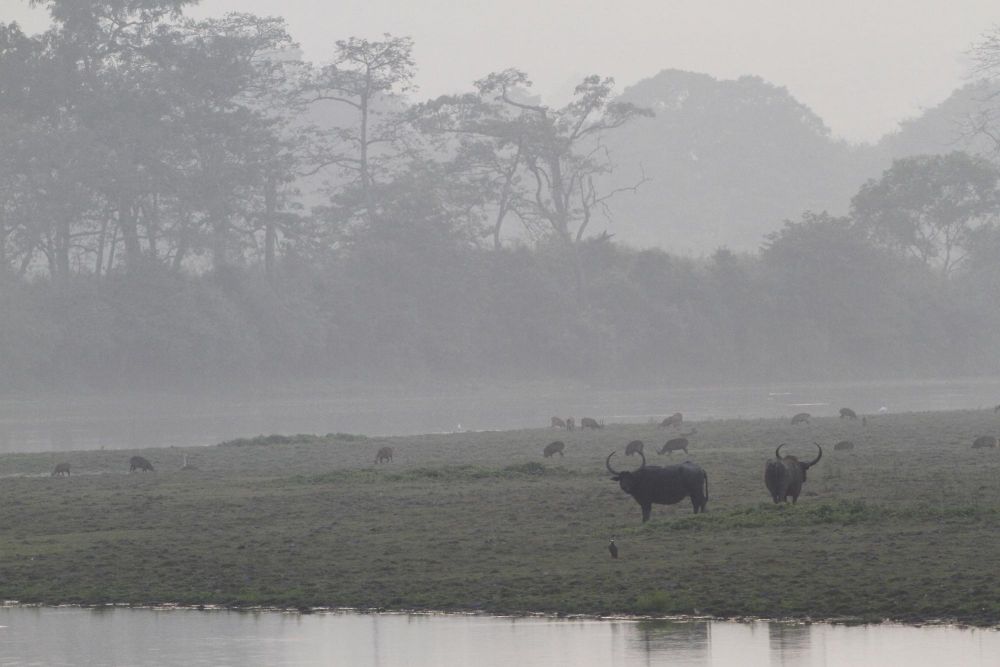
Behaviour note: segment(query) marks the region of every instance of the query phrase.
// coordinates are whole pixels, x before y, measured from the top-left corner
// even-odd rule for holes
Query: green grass
[[[648,454],[649,464],[692,459],[709,471],[709,513],[693,516],[690,503],[654,507],[651,521],[642,525],[639,506],[608,479],[603,459],[615,448],[617,469],[637,467],[638,461],[620,454],[633,438],[659,447],[672,433],[649,425],[610,425],[602,431],[553,434],[548,429],[392,438],[352,436],[263,436],[205,448],[142,449],[158,472],[127,474],[130,450],[0,455],[0,598],[24,602],[98,604],[115,602],[383,609],[476,610],[503,613],[705,615],[870,621],[888,619],[912,622],[943,619],[988,626],[1000,619],[1000,450],[971,450],[974,436],[1000,431],[1000,418],[985,410],[876,416],[866,426],[833,418],[794,428],[785,419],[699,422],[689,456]],[[827,445],[823,460],[811,470],[798,506],[774,506],[763,487],[763,465],[778,443],[811,458],[813,439]],[[542,459],[542,447],[557,437],[567,443],[565,458]],[[374,465],[375,452],[387,444],[396,450],[393,463]],[[72,478],[47,476],[59,460],[73,464]],[[831,444],[846,438],[857,443],[853,452],[834,452]],[[614,534],[622,555],[611,561],[605,546]],[[184,453],[198,470],[180,471]]]

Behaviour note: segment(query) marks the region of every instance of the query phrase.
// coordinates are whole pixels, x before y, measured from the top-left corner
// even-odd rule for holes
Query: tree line
[[[331,62],[320,66],[302,62],[282,20],[240,13],[200,22],[183,16],[191,0],[48,0],[53,27],[41,35],[27,36],[13,23],[0,30],[0,242],[0,388],[129,387],[323,378],[347,381],[397,381],[425,374],[446,378],[563,378],[611,383],[706,382],[995,373],[1000,340],[998,170],[988,158],[959,152],[902,159],[855,194],[848,217],[808,212],[764,238],[759,253],[735,254],[722,247],[708,258],[682,258],[663,250],[637,250],[615,236],[607,215],[616,200],[641,187],[671,187],[646,175],[609,187],[616,157],[608,152],[605,138],[653,111],[616,98],[612,78],[586,76],[566,105],[551,108],[532,95],[529,75],[513,69],[487,74],[466,93],[413,102],[413,42],[405,37],[337,40]],[[996,40],[989,37],[977,48],[982,76],[998,74]],[[976,130],[988,136],[995,123],[986,104]]]

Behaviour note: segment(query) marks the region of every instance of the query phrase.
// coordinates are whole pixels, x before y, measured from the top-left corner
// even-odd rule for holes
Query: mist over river
[[[32,452],[177,446],[204,446],[235,438],[274,433],[358,433],[368,435],[408,435],[443,432],[539,428],[548,427],[550,416],[588,416],[608,422],[645,423],[680,410],[687,421],[734,418],[778,418],[805,411],[817,416],[836,416],[840,407],[852,407],[859,415],[876,413],[991,408],[1000,402],[1000,378],[812,384],[794,383],[735,387],[604,389],[576,386],[536,385],[497,387],[470,385],[417,390],[337,391],[322,389],[236,395],[140,394],[125,396],[73,396],[38,398],[0,398],[0,452]]]

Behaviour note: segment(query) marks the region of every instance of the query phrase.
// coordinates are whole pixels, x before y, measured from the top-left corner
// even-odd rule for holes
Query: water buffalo
[[[553,416],[551,419],[551,428],[559,428],[566,429],[567,425],[565,421],[559,417]]]
[[[664,428],[670,426],[678,427],[682,424],[683,420],[683,416],[681,412],[677,412],[665,418],[661,421],[659,427]]]
[[[575,427],[575,422],[573,417],[567,417],[565,421],[566,423],[566,430],[573,431]]]
[[[844,440],[844,441],[837,442],[834,446],[834,451],[849,451],[854,449],[854,442]]]
[[[564,453],[565,444],[561,441],[555,441],[544,447],[543,456],[546,458],[552,457],[557,453],[562,457]]]
[[[848,419],[855,420],[859,419],[855,411],[849,408],[844,407],[839,410],[839,414],[841,419],[847,418]]]
[[[379,449],[376,456],[375,461],[376,464],[383,463],[383,462],[388,463],[392,461],[393,457],[393,448],[387,446]]]
[[[984,448],[996,448],[998,445],[998,439],[993,436],[979,436],[974,441],[971,447],[975,449]]]
[[[678,437],[667,441],[658,451],[659,454],[670,453],[681,450],[688,454],[688,450],[689,442],[688,437],[694,435],[698,431],[696,429],[692,429],[691,431]]]
[[[604,428],[603,422],[599,423],[595,420],[589,417],[585,417],[581,419],[580,425],[581,429],[586,428],[596,429],[600,429]]]
[[[630,456],[636,453],[640,453],[644,451],[644,443],[639,440],[633,440],[626,445],[625,452],[625,456]]]
[[[809,413],[802,412],[804,413],[799,413],[793,416],[791,420],[791,424],[809,423],[811,416]]]
[[[51,474],[52,477],[59,476],[70,476],[70,464],[65,462],[57,464]]]
[[[130,458],[130,473],[139,470],[144,472],[147,471],[154,471],[154,468],[150,461],[143,457],[137,455]]]
[[[801,462],[793,455],[780,456],[780,450],[785,444],[779,445],[775,452],[775,459],[768,461],[765,467],[765,484],[774,502],[787,502],[787,498],[791,496],[793,504],[797,502],[803,484],[806,480],[807,470],[818,462],[822,456],[822,448],[818,443],[814,443],[820,452],[814,461],[807,463]]]
[[[706,472],[699,466],[689,461],[680,464],[665,466],[647,466],[643,453],[639,452],[643,464],[636,471],[617,472],[610,465],[610,460],[616,452],[612,452],[606,459],[606,467],[612,475],[611,479],[619,482],[621,489],[632,496],[641,507],[643,523],[649,520],[652,504],[674,504],[689,496],[695,513],[704,512],[708,501],[708,481]]]

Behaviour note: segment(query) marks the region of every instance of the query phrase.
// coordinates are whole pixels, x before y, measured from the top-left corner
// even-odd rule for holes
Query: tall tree
[[[573,260],[577,296],[586,301],[585,278],[578,247],[596,213],[608,211],[608,201],[622,190],[634,190],[638,185],[607,191],[598,189],[595,178],[612,170],[612,161],[600,142],[602,136],[638,117],[653,115],[649,110],[612,100],[613,79],[589,75],[576,87],[573,99],[562,107],[554,109],[527,98],[526,92],[532,85],[526,73],[513,68],[487,76],[476,83],[476,92],[468,95],[442,97],[417,109],[426,127],[461,138],[460,155],[495,153],[493,160],[479,159],[478,165],[492,164],[496,213],[494,228],[495,244],[499,243],[499,228],[507,211],[514,211],[529,230],[557,238],[570,253]]]
[[[962,264],[969,250],[970,235],[977,228],[996,221],[1000,212],[1000,171],[987,160],[960,152],[944,155],[924,155],[896,160],[880,179],[867,182],[852,200],[852,215],[856,224],[874,240],[940,270],[944,276],[949,276]]]
[[[970,132],[974,134],[987,137],[993,144],[996,154],[1000,157],[1000,100],[996,92],[996,87],[1000,82],[1000,26],[996,26],[991,30],[985,33],[982,39],[972,48],[973,66],[973,74],[977,77],[985,80],[993,85],[982,99],[979,111],[971,120]]]
[[[285,52],[293,46],[282,19],[234,13],[223,18],[184,24],[181,41],[163,54],[164,67],[174,75],[170,84],[174,106],[171,112],[177,138],[174,157],[177,196],[185,210],[182,216],[190,222],[181,229],[174,264],[205,240],[215,267],[223,267],[241,255],[245,249],[256,245],[256,233],[263,227],[265,247],[274,249],[280,187],[292,179],[292,161],[286,149],[287,116],[274,99],[288,91],[287,68],[295,68],[295,61]],[[263,214],[255,205],[263,199]]]
[[[364,221],[371,225],[376,214],[377,203],[374,196],[375,183],[386,171],[386,164],[396,156],[404,121],[404,116],[394,110],[393,97],[412,90],[415,64],[412,58],[413,43],[411,38],[385,34],[382,40],[370,40],[354,37],[336,42],[336,54],[332,63],[320,69],[302,90],[302,99],[309,104],[330,102],[350,108],[353,112],[353,123],[325,132],[325,140],[313,158],[318,168],[332,165],[348,176],[350,183],[359,189]]]

